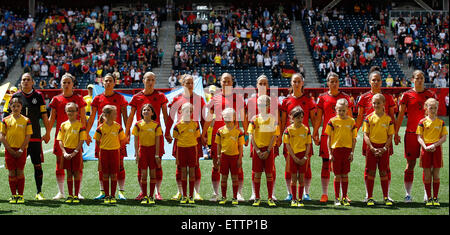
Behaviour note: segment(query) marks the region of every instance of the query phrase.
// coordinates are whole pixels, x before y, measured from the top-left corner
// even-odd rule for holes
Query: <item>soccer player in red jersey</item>
[[[249,98],[247,102],[247,120],[250,121],[255,116],[260,113],[257,104],[257,100],[260,96],[265,95],[269,95],[269,81],[266,75],[262,75],[257,78],[256,84],[257,90],[257,94]],[[281,110],[281,105],[278,99],[278,94],[272,94],[270,97],[271,101],[270,105],[271,109],[270,109],[269,113],[275,116],[278,122],[281,118],[279,110]],[[243,179],[241,179],[241,173],[239,176],[239,181],[238,200],[242,200],[241,192],[243,185]],[[252,195],[249,200],[254,200],[255,198],[254,188],[253,181],[254,177],[254,173],[252,170]],[[274,153],[274,157],[278,156],[279,144],[277,140],[277,146],[273,148]],[[273,172],[273,185],[275,185],[276,177],[276,167],[274,167]],[[253,152],[253,146],[249,140],[250,144],[250,152]],[[274,189],[272,195],[273,200],[277,200],[274,194]]]
[[[162,111],[164,123],[168,123],[168,117],[167,106],[168,100],[164,93],[155,90],[154,86],[156,82],[156,75],[152,72],[146,72],[143,77],[144,89],[133,96],[129,104],[131,106],[131,110],[127,120],[126,127],[126,135],[129,141],[130,135],[130,130],[135,114],[137,121],[142,120],[141,114],[142,108],[144,104],[149,103],[154,107],[155,111],[157,117],[155,121],[160,124],[160,114]],[[163,174],[162,168],[156,168],[156,194],[155,199],[162,200],[160,190]],[[161,135],[160,146],[160,157],[164,156],[164,142]],[[143,196],[142,191],[136,199],[137,200],[141,201]],[[173,139],[169,136],[165,136],[167,141],[171,143]],[[138,170],[138,182],[140,182],[140,174]]]
[[[114,87],[116,82],[115,76],[109,73],[105,75],[102,81],[104,89],[104,93],[95,96],[91,104],[91,114],[87,123],[87,127],[86,129],[88,134],[92,127],[96,114],[100,117],[103,109],[106,105],[112,105],[116,107],[117,112],[117,116],[115,121],[122,126],[122,119],[125,123],[128,118],[127,111],[127,107],[128,103],[125,99],[124,96],[114,91]],[[126,145],[120,147],[121,156],[120,161],[120,169],[118,175],[118,179],[119,191],[118,195],[120,200],[126,199],[124,195],[125,177],[125,170],[123,164],[123,158],[127,156],[126,149]],[[103,176],[102,172],[99,172],[99,178],[101,193],[96,199],[104,199],[105,194],[103,190]],[[97,145],[96,146],[95,157],[98,158],[99,149]]]
[[[55,96],[51,101],[49,105],[51,109],[50,119],[48,127],[53,127],[55,121],[56,119],[56,126],[54,146],[53,153],[57,156],[56,167],[56,173],[55,171],[58,187],[58,194],[52,199],[61,199],[65,198],[64,188],[65,174],[64,170],[61,165],[63,154],[60,148],[59,143],[56,139],[58,133],[61,125],[63,122],[68,120],[67,113],[66,115],[65,109],[66,103],[73,102],[77,104],[79,108],[78,116],[83,126],[86,126],[86,120],[85,109],[86,103],[83,98],[80,94],[75,94],[73,90],[74,80],[75,78],[69,73],[67,73],[62,76],[61,80],[62,94]],[[90,140],[89,136],[86,142],[89,144],[91,140]],[[80,172],[80,182],[82,179],[82,172]],[[83,199],[82,195],[78,195],[79,199]],[[50,129],[46,131],[50,134]]]
[[[224,109],[229,107],[235,110],[238,122],[241,121],[244,129],[244,133],[247,133],[248,122],[245,117],[245,102],[243,97],[233,91],[233,83],[234,83],[232,75],[228,73],[223,73],[220,78],[222,90],[214,95],[206,106],[208,110],[206,120],[202,130],[202,135],[203,143],[207,143],[207,130],[211,123],[213,114],[215,114],[215,120],[212,133],[212,141],[211,154],[213,161],[212,177],[212,182],[214,193],[212,201],[217,201],[219,192],[220,180],[220,169],[218,164],[217,151],[217,146],[215,143],[215,137],[219,128],[225,125],[222,115]]]
[[[184,89],[183,93],[180,94],[174,98],[172,102],[168,105],[169,109],[169,115],[168,122],[166,125],[166,131],[165,135],[170,135],[170,130],[174,122],[174,120],[177,124],[180,120],[181,110],[182,105],[186,103],[191,103],[194,109],[192,121],[199,122],[202,127],[204,122],[202,115],[204,108],[206,104],[202,97],[193,92],[194,84],[194,80],[192,76],[188,74],[184,74],[182,78],[182,85]],[[195,181],[195,185],[194,200],[202,200],[202,199],[199,193],[201,178],[201,173],[199,165],[197,165],[195,175],[196,177]],[[178,189],[178,193],[171,199],[181,199],[181,173],[179,168],[177,168],[176,173],[176,178]],[[203,153],[201,139],[200,137],[197,141],[198,142],[197,151],[199,158],[203,156],[202,151]],[[176,154],[175,142],[172,154],[175,158]]]
[[[302,123],[309,128],[309,119],[313,127],[316,120],[316,105],[309,95],[305,94],[303,89],[304,85],[304,78],[300,73],[296,73],[291,77],[291,81],[292,91],[283,101],[281,107],[281,132],[284,133],[285,128],[290,125],[291,122],[289,114],[295,107],[300,106],[304,112],[304,115]],[[309,191],[311,183],[311,175],[310,158],[313,153],[311,145],[311,150],[307,156],[306,169],[304,180],[305,185],[304,189],[303,200],[311,200],[310,198]],[[288,197],[284,200],[289,201],[293,200],[292,199],[291,184],[291,175],[292,175],[289,171],[290,168],[289,153],[286,147],[284,145],[283,151],[286,161],[285,176],[286,182],[286,186],[288,193]],[[280,137],[279,141],[282,139]]]
[[[372,71],[369,75],[369,82],[371,86],[371,90],[361,95],[360,99],[357,105],[358,111],[358,115],[356,119],[356,127],[359,129],[362,125],[365,118],[370,114],[375,111],[372,104],[372,97],[376,94],[382,94],[385,98],[385,112],[390,116],[394,123],[394,130],[395,128],[395,112],[396,104],[394,100],[392,95],[386,93],[382,93],[381,89],[382,81],[381,75],[376,67],[372,67]],[[365,139],[363,139],[362,152],[363,155],[366,156],[366,152],[367,144],[365,143]],[[390,182],[391,176],[390,169],[387,169],[388,185]],[[365,184],[368,176],[367,171],[367,167],[364,173]],[[393,155],[393,148],[391,143],[389,155]],[[367,189],[366,190],[366,194],[367,194]],[[365,199],[367,199],[367,195]]]
[[[436,94],[430,90],[424,88],[425,77],[423,72],[419,70],[414,70],[412,80],[414,84],[413,88],[403,93],[401,98],[399,112],[396,123],[394,143],[397,145],[401,142],[398,133],[406,112],[407,114],[407,125],[404,138],[405,150],[404,157],[406,158],[407,162],[406,168],[404,172],[404,184],[406,193],[405,198],[405,202],[412,202],[411,192],[414,178],[414,169],[416,164],[416,160],[420,157],[420,149],[421,147],[418,141],[416,132],[419,121],[425,117],[425,112],[424,105],[426,100],[430,98],[437,98]]]
[[[348,101],[348,111],[349,116],[352,116],[352,112],[353,104],[350,98],[350,96],[343,92],[339,91],[339,75],[331,71],[327,76],[327,84],[329,88],[329,91],[319,95],[318,100],[317,107],[316,120],[313,132],[313,139],[315,144],[318,145],[320,144],[320,153],[319,153],[322,158],[322,167],[321,174],[322,190],[322,194],[320,202],[328,202],[328,186],[330,178],[330,168],[329,155],[327,145],[327,141],[328,137],[325,131],[328,122],[332,117],[336,116],[335,108],[337,100],[344,98]],[[319,139],[318,128],[323,121],[321,138]]]

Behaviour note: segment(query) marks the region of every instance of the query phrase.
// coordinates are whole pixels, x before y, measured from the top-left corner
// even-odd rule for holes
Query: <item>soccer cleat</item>
[[[153,197],[149,197],[148,200],[148,204],[155,204],[155,199]]]
[[[392,206],[393,204],[392,200],[391,200],[387,197],[384,198],[385,204],[387,206]]]
[[[440,206],[440,205],[439,201],[437,197],[434,197],[433,200],[433,205],[436,206]]]
[[[352,200],[348,197],[348,195],[345,197],[350,204]]]
[[[252,206],[256,206],[256,207],[260,205],[261,201],[259,198],[256,198],[253,203]]]
[[[309,194],[304,194],[303,196],[303,200],[306,201],[311,201],[312,200]]]
[[[144,198],[144,195],[141,191],[139,194],[135,199],[135,200],[140,201]]]
[[[283,200],[287,201],[291,201],[293,196],[291,195],[293,194],[288,194],[286,198]]]
[[[188,203],[191,204],[195,204],[195,201],[192,196],[190,198],[189,196]]]
[[[177,192],[177,194],[173,196],[172,196],[171,200],[177,201],[181,199],[182,197],[181,193],[179,192]]]
[[[350,206],[350,203],[347,197],[346,197],[342,199],[341,204],[345,206]]]
[[[45,200],[45,199],[42,192],[40,192],[36,194],[35,199],[38,200]]]
[[[341,200],[340,202],[339,198],[335,198],[334,205],[336,206],[340,206],[341,204]]]
[[[217,202],[219,196],[217,194],[213,194],[213,195],[210,200],[212,202]]]
[[[375,202],[373,198],[368,198],[367,202],[367,206],[374,206],[375,204]]]
[[[76,203],[76,204],[80,202],[80,200],[78,196],[74,196],[73,199],[72,203]]]
[[[299,207],[303,207],[304,205],[303,200],[298,200],[297,205]]]
[[[106,196],[105,196],[103,200],[104,200],[104,204],[110,204],[110,198]]]
[[[189,199],[185,196],[184,195],[180,201],[180,204],[186,204],[188,200]]]
[[[220,201],[219,200],[219,205],[223,205],[226,204],[227,200],[225,197],[222,197]]]
[[[111,196],[110,199],[110,204],[116,204],[117,202],[115,197],[113,196]]]
[[[291,207],[298,207],[298,204],[296,200],[291,200],[291,205],[290,203]]]
[[[59,192],[58,191],[57,196],[56,194],[53,198],[53,200],[57,200],[65,198],[65,195]]]
[[[431,198],[430,197],[426,203],[426,206],[433,206],[433,199]]]
[[[98,196],[93,199],[95,200],[100,200],[105,199],[105,192],[102,190],[101,190],[99,195]]]
[[[232,205],[238,205],[239,201],[237,198],[232,198]]]
[[[320,202],[325,203],[328,201],[328,196],[325,194],[324,193],[321,197]]]
[[[73,196],[69,195],[67,199],[66,198],[65,203],[72,203],[73,201]]]
[[[145,197],[141,200],[141,204],[148,204],[149,202],[149,198],[147,196],[143,196]]]
[[[278,201],[274,194],[272,194],[272,198],[274,201]]]
[[[245,199],[242,195],[241,193],[237,193],[237,200],[241,202],[244,202],[245,200]]]
[[[276,207],[276,205],[273,199],[271,197],[270,199],[269,197],[268,202],[269,207]]]
[[[254,201],[255,199],[255,195],[253,192],[251,196],[249,199],[249,201]]]
[[[126,198],[124,194],[124,190],[119,190],[118,195],[118,199],[121,200],[126,200]]]
[[[17,204],[23,204],[25,202],[24,199],[23,195],[18,195],[17,198]]]
[[[80,192],[77,197],[78,197],[79,200],[84,200],[84,198],[81,194]]]
[[[194,200],[199,201],[203,201],[203,199],[199,193],[195,192],[194,193]]]
[[[404,200],[407,204],[408,203],[412,202],[412,198],[411,195],[406,195]]]
[[[160,193],[158,193],[155,195],[155,199],[159,201],[162,201],[163,199]]]
[[[10,199],[9,198],[9,203],[12,204],[16,204],[17,202],[17,195],[12,195]]]

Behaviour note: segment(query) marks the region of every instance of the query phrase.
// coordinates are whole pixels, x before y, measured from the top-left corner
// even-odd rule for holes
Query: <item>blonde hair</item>
[[[385,96],[379,93],[378,93],[374,95],[373,94],[372,101],[373,101],[377,99],[379,99],[383,101],[384,104],[386,101]]]
[[[326,81],[329,82],[332,77],[335,77],[339,79],[339,75],[337,73],[333,72],[329,72],[326,78]]]
[[[79,108],[77,104],[73,102],[70,102],[66,104],[65,107],[66,112],[67,110],[67,109],[71,107],[75,107],[77,110],[78,112],[78,108]]]
[[[347,100],[344,98],[340,98],[342,99],[338,99],[336,103],[336,106],[344,106],[348,107],[348,105],[349,105]]]
[[[270,107],[270,103],[271,103],[270,97],[266,95],[261,95],[263,96],[259,96],[257,100],[257,104],[258,106],[261,105],[265,104],[268,107]]]
[[[228,120],[232,118],[234,118],[235,113],[234,109],[230,108],[227,108],[222,111],[222,116],[224,120],[226,119]]]
[[[412,75],[413,80],[414,79],[418,76],[420,75],[421,76],[424,78],[425,78],[425,75],[423,71],[419,70],[415,70]]]

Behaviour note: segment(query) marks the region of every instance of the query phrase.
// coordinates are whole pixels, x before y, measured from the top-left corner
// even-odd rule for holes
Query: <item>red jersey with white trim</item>
[[[286,112],[287,119],[286,123],[286,127],[288,127],[291,123],[289,112],[297,106],[299,106],[303,109],[304,113],[303,122],[302,122],[305,126],[309,127],[310,112],[316,109],[317,105],[316,104],[309,95],[304,94],[300,97],[296,97],[291,94],[289,94],[283,101],[281,106],[281,110],[282,112]]]
[[[197,122],[201,121],[204,108],[206,104],[203,98],[197,94],[193,93],[193,95],[189,97],[185,97],[184,94],[180,94],[174,98],[170,104],[167,106],[171,109],[170,114],[170,115],[172,119],[177,121],[178,122],[180,121],[181,109],[182,105],[189,102],[193,105],[193,118],[192,120]],[[175,111],[176,109],[176,114],[174,113]]]
[[[375,94],[370,91],[367,92],[361,95],[360,99],[357,105],[358,108],[363,108],[363,110],[364,118],[373,112],[374,112],[374,109],[372,103],[372,99]],[[388,115],[390,107],[395,107],[396,105],[392,95],[384,93],[381,94],[384,95],[386,101],[385,104],[385,111]]]
[[[336,116],[336,112],[335,107],[338,99],[345,98],[348,102],[349,106],[347,108],[352,109],[354,104],[353,103],[350,98],[350,96],[343,92],[339,92],[336,96],[332,96],[326,92],[321,94],[320,94],[318,98],[317,108],[321,109],[323,114],[323,118],[322,135],[326,135],[325,130],[328,123],[330,119]]]
[[[246,108],[244,100],[242,96],[238,94],[228,95],[230,96],[225,96],[221,93],[213,96],[207,106],[208,109],[213,111],[215,115],[215,123],[213,129],[213,135],[216,135],[215,134],[219,128],[225,125],[224,120],[223,122],[222,111],[226,108],[232,108],[235,110],[236,114],[236,120],[239,121],[244,119],[246,117],[240,117],[239,115],[239,111]]]
[[[96,107],[97,109],[97,115],[100,116],[105,105],[113,105],[116,107],[117,111],[117,116],[115,121],[119,124],[122,125],[122,114],[121,109],[122,107],[126,107],[129,103],[125,100],[124,96],[116,92],[114,92],[114,94],[110,96],[107,96],[103,93],[96,96],[94,98],[91,104],[92,107]],[[91,114],[94,115],[96,114]]]
[[[433,98],[437,99],[436,94],[430,90],[427,89],[421,92],[417,92],[411,89],[401,95],[400,105],[404,104],[406,106],[407,118],[408,116],[407,123],[406,132],[416,133],[417,127],[419,123],[425,116],[425,112],[424,105],[425,101],[429,98]]]
[[[144,104],[149,103],[152,105],[155,111],[157,117],[155,121],[159,124],[160,124],[160,116],[161,108],[164,104],[168,103],[168,100],[164,93],[155,90],[152,94],[148,95],[146,95],[141,91],[135,94],[132,98],[129,104],[131,106],[135,108],[136,108],[136,117],[137,121],[141,120],[142,119],[141,114],[142,108]]]
[[[69,120],[65,111],[65,107],[67,103],[72,102],[76,103],[78,106],[78,114],[77,118],[79,121],[80,117],[80,110],[85,108],[86,104],[87,105],[82,96],[78,94],[73,94],[73,95],[69,97],[65,97],[61,94],[56,96],[54,96],[49,105],[51,108],[56,110],[56,123],[55,140],[60,128],[60,127],[63,122]]]

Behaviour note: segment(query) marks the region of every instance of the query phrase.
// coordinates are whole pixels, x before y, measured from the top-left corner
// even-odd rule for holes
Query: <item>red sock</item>
[[[414,177],[414,171],[405,170],[404,173],[404,182],[411,182],[412,184]]]
[[[116,190],[117,186],[117,176],[115,177],[111,180],[111,196],[114,197],[115,197]]]
[[[19,195],[23,195],[25,180],[25,179],[24,175],[20,176],[17,176],[17,190]]]
[[[161,181],[163,178],[163,173],[162,168],[156,168],[155,174],[156,172],[156,179],[157,181]]]
[[[10,176],[8,177],[9,181],[9,184],[11,192],[12,195],[16,195],[17,191],[17,177],[15,176]]]
[[[220,173],[218,169],[216,169],[212,168],[212,172],[211,177],[212,182],[216,182],[220,181]]]
[[[118,176],[118,180],[125,180],[126,177],[125,170],[123,169],[119,171]]]
[[[346,198],[347,197],[348,187],[348,177],[346,176],[347,177],[343,177],[341,180],[342,193],[343,198]]]
[[[70,196],[74,196],[73,193],[73,178],[68,176],[67,178],[67,182],[68,190]]]
[[[270,199],[272,199],[273,189],[273,179],[272,177],[268,177],[267,180],[268,197]]]
[[[366,180],[366,184],[368,196],[368,198],[372,198],[373,196],[374,181],[374,177],[369,175],[367,175]]]
[[[141,180],[140,187],[141,185],[141,191],[144,197],[147,196],[148,196],[147,193],[147,181]]]
[[[254,181],[253,184],[254,182],[255,197],[256,199],[260,199],[260,179],[256,179],[256,177]]]
[[[222,197],[226,198],[227,190],[227,182],[221,181],[221,187]]]
[[[76,179],[74,180],[75,190],[75,196],[78,196],[79,194],[80,189],[81,181],[80,179]]]
[[[439,189],[440,185],[440,179],[433,179],[433,196],[434,198],[438,198]]]
[[[303,196],[304,186],[304,185],[305,184],[301,183],[298,190],[299,194],[299,197],[297,197],[301,200]],[[293,192],[296,190],[291,191]]]
[[[103,180],[103,186],[106,198],[107,196],[108,198],[110,194],[109,189],[109,177],[104,177]]]
[[[426,182],[424,181],[425,190],[428,198],[429,200],[431,197],[431,182]]]
[[[149,196],[152,197],[154,196],[155,187],[156,185],[156,179],[150,179],[150,191],[149,189],[150,193]]]
[[[232,181],[232,182],[233,198],[237,198],[237,195],[239,186],[239,182],[237,179],[236,181]]]
[[[291,181],[291,186],[292,198],[293,200],[297,200],[297,184],[292,182]]]
[[[340,192],[340,181],[337,181],[335,178],[334,180],[334,184],[335,198],[339,198]]]
[[[187,196],[187,179],[183,179],[181,180],[182,186],[182,193],[184,197]]]
[[[190,177],[189,182],[189,196],[192,197],[194,196],[194,191],[195,181],[195,177],[194,177],[191,179]]]
[[[383,195],[383,197],[388,197],[388,176],[383,176],[385,177],[380,177],[381,186]]]

